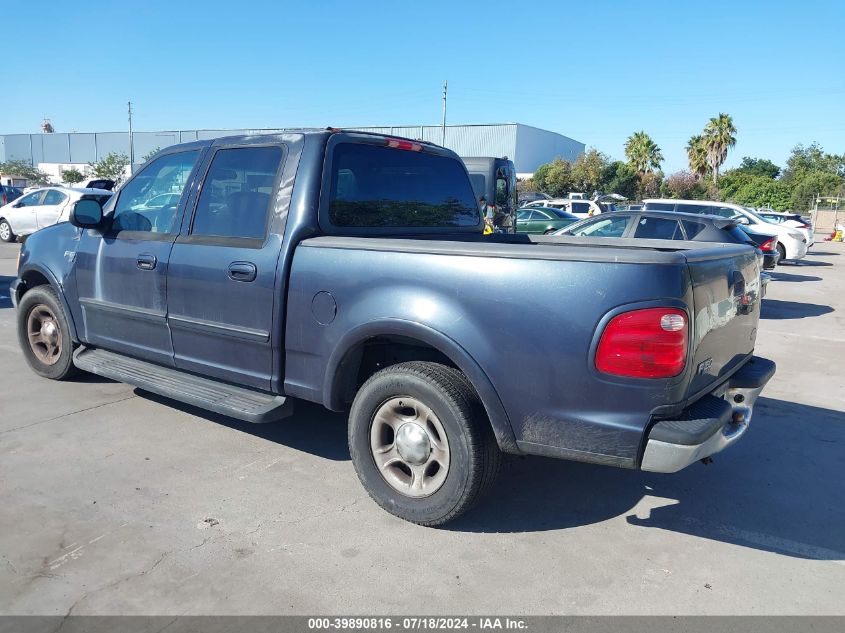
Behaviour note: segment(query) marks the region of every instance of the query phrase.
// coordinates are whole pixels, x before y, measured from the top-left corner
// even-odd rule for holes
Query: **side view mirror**
[[[74,203],[69,215],[69,222],[76,227],[87,229],[98,228],[102,224],[103,218],[103,213],[102,208],[99,202],[93,199],[81,199]]]
[[[15,208],[20,208],[25,205],[21,204],[23,203],[17,202],[12,205],[14,209]]]

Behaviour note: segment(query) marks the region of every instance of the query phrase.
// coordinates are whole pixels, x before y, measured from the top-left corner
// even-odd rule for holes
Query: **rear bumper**
[[[747,431],[751,418],[754,403],[762,390],[775,372],[775,362],[758,357],[752,357],[742,368],[710,394],[700,399],[683,412],[677,419],[659,421],[651,427],[641,465],[642,470],[653,472],[669,473],[676,472],[697,461],[721,451],[738,441]]]

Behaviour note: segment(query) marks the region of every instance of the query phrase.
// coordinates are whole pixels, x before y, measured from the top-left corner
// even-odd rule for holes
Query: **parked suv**
[[[743,206],[726,202],[695,200],[649,199],[643,201],[645,210],[656,211],[669,211],[715,215],[727,218],[735,218],[752,229],[757,233],[765,235],[777,236],[778,240],[777,248],[780,254],[780,260],[799,260],[805,256],[809,245],[804,235],[796,229],[781,225],[770,223],[752,211]]]

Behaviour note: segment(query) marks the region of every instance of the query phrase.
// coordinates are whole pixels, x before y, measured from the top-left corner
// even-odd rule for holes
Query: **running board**
[[[85,371],[132,385],[144,390],[201,408],[252,423],[262,423],[275,421],[292,415],[292,401],[284,397],[233,385],[188,373],[174,368],[165,367],[105,350],[80,347],[74,354],[73,361],[75,366]]]

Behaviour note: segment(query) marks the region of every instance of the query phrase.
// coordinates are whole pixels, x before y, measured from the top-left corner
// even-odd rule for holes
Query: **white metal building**
[[[345,128],[371,131],[423,140],[445,145],[462,156],[478,156],[507,157],[514,161],[518,175],[522,177],[530,176],[539,166],[559,157],[573,162],[586,149],[584,144],[557,133],[518,123],[501,124],[449,125],[444,130],[441,126],[431,125]],[[130,154],[129,134],[125,132],[14,134],[0,135],[0,161],[22,160],[38,167],[60,181],[62,170],[73,166],[80,167],[100,160],[111,152]],[[134,132],[132,136],[136,164],[141,162],[144,156],[158,149],[179,143],[233,135],[278,132],[278,129],[231,129]]]

